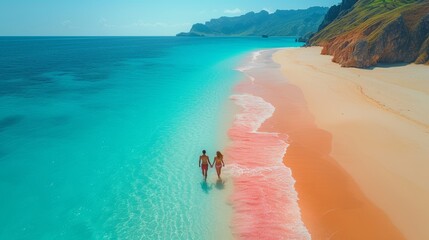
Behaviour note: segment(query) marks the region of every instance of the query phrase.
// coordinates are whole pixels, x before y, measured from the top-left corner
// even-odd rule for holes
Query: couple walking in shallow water
[[[222,167],[225,166],[222,153],[219,151],[216,152],[216,157],[215,155],[213,165],[210,161],[209,156],[206,155],[206,150],[204,150],[203,149],[202,154],[199,159],[199,166],[201,167],[203,176],[204,176],[205,181],[207,178],[208,166],[210,165],[211,169],[212,168],[214,164],[217,172],[218,178],[220,178],[221,170]]]

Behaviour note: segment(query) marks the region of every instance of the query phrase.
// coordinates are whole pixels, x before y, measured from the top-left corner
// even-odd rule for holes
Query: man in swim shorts
[[[210,162],[209,158],[206,154],[206,150],[203,150],[202,153],[204,154],[199,157],[199,167],[201,167],[203,176],[204,176],[205,181],[207,178],[207,173],[209,164],[212,165]]]

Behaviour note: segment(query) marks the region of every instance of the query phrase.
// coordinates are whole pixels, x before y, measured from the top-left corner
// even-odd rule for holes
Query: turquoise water
[[[230,182],[219,184],[213,182],[214,171],[210,170],[208,182],[204,184],[198,165],[198,157],[202,149],[207,149],[210,156],[224,148],[226,132],[220,131],[223,118],[227,113],[224,107],[233,87],[242,76],[234,69],[239,61],[250,51],[263,48],[299,46],[292,38],[187,38],[165,37],[81,37],[65,38],[57,37],[23,38],[5,37],[0,40],[0,239],[216,239],[219,235],[218,231],[228,231],[229,221],[227,211],[229,206],[225,201]]]

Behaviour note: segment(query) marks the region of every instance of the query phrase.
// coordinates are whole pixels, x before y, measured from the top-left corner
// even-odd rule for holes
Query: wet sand
[[[276,132],[287,135],[289,146],[283,162],[292,169],[292,174],[295,179],[303,221],[314,239],[429,239],[429,204],[429,103],[429,67],[413,65],[390,67],[380,67],[370,70],[343,68],[330,61],[330,56],[320,56],[320,48],[283,49],[275,53],[273,59],[281,65],[282,79],[272,75],[276,70],[269,69],[265,72],[260,72],[253,83],[240,88],[248,92],[261,97],[275,106],[276,110],[272,117],[264,123],[261,130]]]

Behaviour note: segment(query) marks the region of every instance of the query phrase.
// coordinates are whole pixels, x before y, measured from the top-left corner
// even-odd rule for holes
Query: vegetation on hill
[[[328,11],[324,19],[320,25],[318,30],[320,31],[336,19],[343,16],[348,13],[357,1],[358,0],[343,0],[340,4],[332,6]]]
[[[193,25],[189,33],[181,33],[177,36],[259,36],[263,35],[274,36],[304,36],[311,32],[316,32],[319,25],[322,21],[328,9],[323,7],[314,7],[304,10],[278,10],[271,14],[266,11],[262,11],[258,13],[250,12],[244,15],[236,17],[222,17],[217,19],[213,19],[203,24],[199,23]]]
[[[429,63],[429,0],[358,0],[352,7],[342,14],[340,14],[326,26],[324,27],[309,40],[309,45],[318,45],[323,46],[322,54],[328,54],[333,55],[333,61],[347,67],[368,67],[380,63],[410,62],[425,63]],[[351,3],[351,1],[343,0],[343,2]]]

